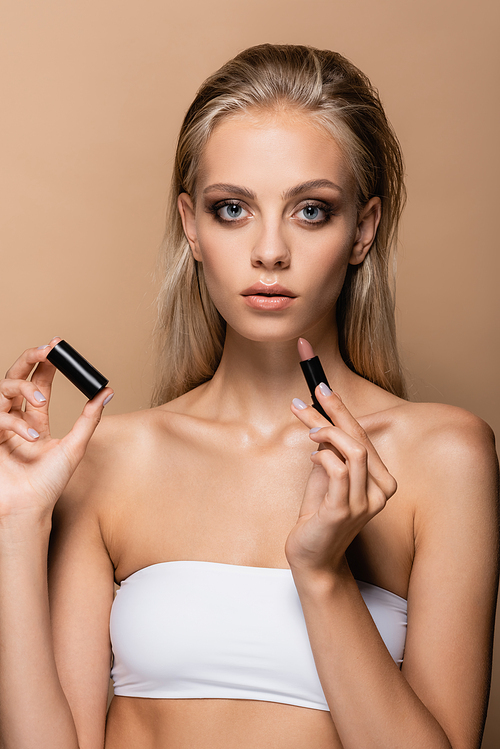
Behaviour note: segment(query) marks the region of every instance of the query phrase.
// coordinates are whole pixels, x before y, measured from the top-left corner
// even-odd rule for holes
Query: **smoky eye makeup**
[[[332,217],[337,213],[336,207],[330,203],[316,200],[307,200],[295,209],[293,216],[298,218],[301,223],[312,226],[322,226],[329,222]]]
[[[205,211],[210,214],[220,223],[227,224],[234,223],[247,217],[244,213],[249,211],[240,200],[234,199],[225,199],[206,204]]]
[[[327,201],[310,199],[303,201],[293,210],[292,217],[306,227],[318,227],[327,224],[338,211],[338,207]],[[222,224],[235,224],[248,217],[248,209],[241,200],[233,198],[229,198],[206,204],[205,211],[214,217],[215,220]]]

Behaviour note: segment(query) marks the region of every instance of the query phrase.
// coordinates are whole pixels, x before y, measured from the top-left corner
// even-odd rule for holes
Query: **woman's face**
[[[205,279],[213,302],[229,326],[246,338],[265,341],[290,340],[335,325],[334,311],[348,265],[362,262],[373,240],[380,215],[380,201],[375,197],[358,213],[354,181],[338,146],[331,136],[317,126],[306,115],[279,114],[247,114],[226,120],[215,129],[203,152],[197,181],[196,204],[186,193],[179,196],[179,208],[194,257],[203,264]]]

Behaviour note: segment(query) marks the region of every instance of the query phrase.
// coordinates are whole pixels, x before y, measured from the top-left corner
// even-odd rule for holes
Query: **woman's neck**
[[[233,330],[228,329],[221,362],[213,378],[201,388],[199,404],[206,415],[211,414],[218,420],[241,421],[266,432],[271,423],[278,429],[295,422],[290,410],[291,401],[295,396],[310,404],[311,397],[300,367],[296,340],[285,342],[256,342],[243,338]],[[323,336],[311,339],[315,354],[319,356],[332,387],[342,391],[355,375],[349,370],[343,361],[338,348],[336,329]]]

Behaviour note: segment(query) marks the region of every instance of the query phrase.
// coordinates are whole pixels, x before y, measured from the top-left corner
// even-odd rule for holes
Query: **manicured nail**
[[[327,396],[331,396],[332,392],[328,386],[324,383],[320,383],[319,388],[320,391],[322,395]]]
[[[39,391],[35,391],[34,394],[34,399],[40,403],[46,402],[46,399],[44,395]]]
[[[40,435],[39,434],[35,429],[31,428],[29,428],[28,431],[29,436],[35,439],[39,438]]]
[[[47,348],[48,346],[49,348],[49,344],[45,344],[45,345],[40,346],[39,345],[38,350]]]
[[[295,407],[300,410],[306,409],[308,405],[304,403],[301,399],[295,398],[294,398],[292,402]]]
[[[320,427],[314,427],[316,428],[311,428],[309,433],[311,433],[309,434],[315,433],[321,429]]]
[[[311,457],[312,456],[318,453],[320,451],[313,451],[315,452],[311,453]]]
[[[114,393],[110,393],[112,394],[108,395],[103,403],[103,406],[106,406],[114,396]]]

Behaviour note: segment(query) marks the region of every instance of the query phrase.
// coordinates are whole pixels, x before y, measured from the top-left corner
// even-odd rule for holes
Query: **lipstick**
[[[300,365],[307,383],[312,399],[314,408],[331,423],[333,424],[332,420],[326,413],[319,403],[315,394],[315,390],[318,385],[323,382],[330,387],[324,371],[318,356],[315,355],[311,345],[306,339],[299,338],[297,346],[300,358]]]
[[[108,384],[108,380],[71,346],[65,341],[61,339],[47,355],[47,359],[73,383],[87,398],[91,399]]]

